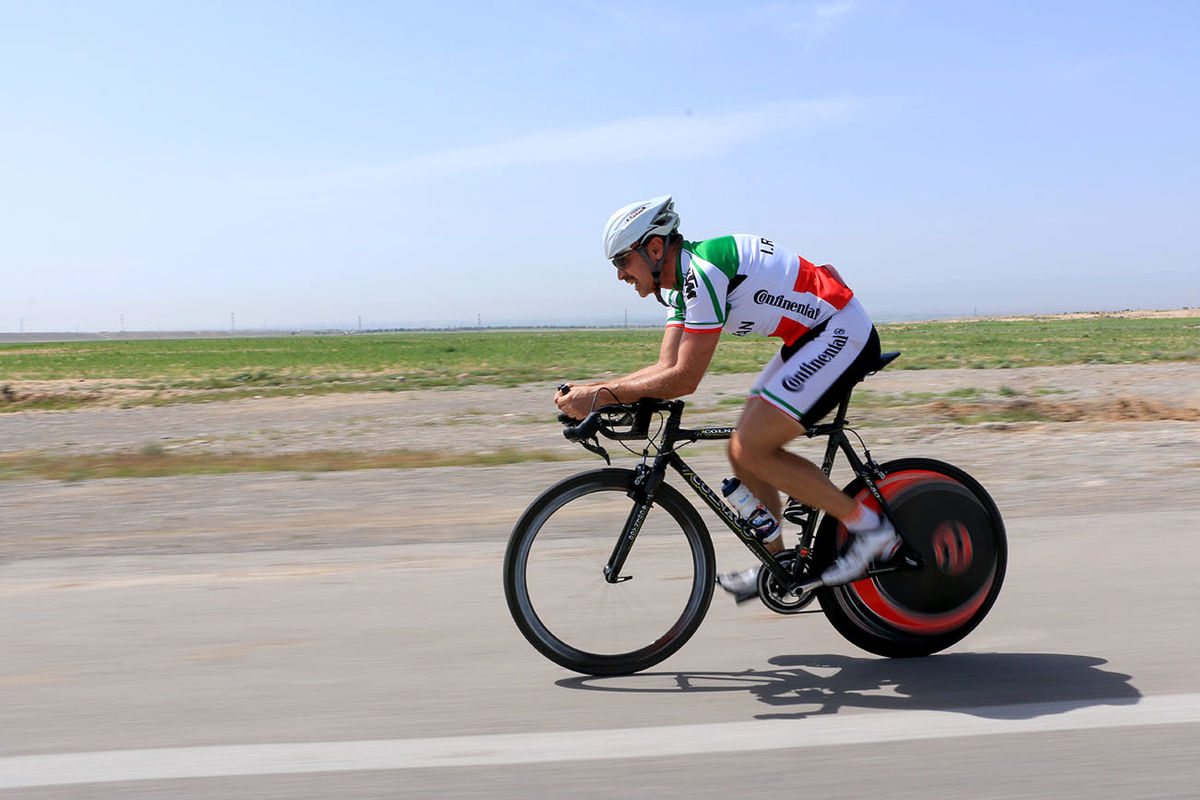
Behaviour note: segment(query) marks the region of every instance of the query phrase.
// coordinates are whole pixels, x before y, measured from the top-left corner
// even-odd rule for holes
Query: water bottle
[[[779,523],[770,512],[750,491],[738,478],[732,477],[723,480],[722,493],[726,499],[746,522],[761,542],[772,541],[780,535]]]

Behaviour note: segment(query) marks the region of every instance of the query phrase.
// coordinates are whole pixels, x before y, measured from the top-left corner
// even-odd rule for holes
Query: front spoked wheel
[[[606,582],[604,570],[634,504],[627,494],[633,486],[634,471],[625,469],[603,469],[575,475],[549,488],[532,503],[513,529],[504,560],[504,584],[508,607],[520,631],[539,652],[563,667],[590,675],[620,675],[647,669],[675,653],[696,630],[710,605],[715,579],[715,559],[709,532],[695,510],[678,491],[663,483],[615,583]]]
[[[983,487],[966,473],[951,465],[928,459],[902,459],[881,465],[885,478],[876,482],[897,520],[908,544],[916,550],[925,564],[920,570],[891,573],[817,591],[823,612],[837,630],[851,642],[869,652],[888,657],[923,656],[945,649],[963,638],[980,623],[995,602],[1005,575],[1007,552],[1005,531],[998,509]],[[836,519],[826,517],[818,533],[815,558],[819,565],[830,563],[849,536]],[[843,490],[877,511],[878,504],[858,478]]]

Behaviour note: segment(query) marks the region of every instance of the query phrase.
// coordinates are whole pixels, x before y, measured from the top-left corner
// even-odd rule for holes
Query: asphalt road
[[[1006,513],[1011,549],[1007,583],[989,618],[965,641],[937,657],[901,661],[876,658],[843,641],[819,613],[787,618],[717,597],[703,626],[688,646],[648,674],[604,680],[573,675],[544,660],[522,639],[506,613],[500,578],[503,538],[520,508],[551,477],[591,463],[400,473],[380,471],[286,483],[293,493],[374,496],[399,491],[415,519],[396,513],[404,537],[338,539],[334,512],[314,513],[311,531],[277,508],[280,477],[266,475],[125,482],[118,503],[108,482],[91,482],[108,500],[88,507],[89,486],[11,482],[0,497],[9,525],[0,577],[0,797],[71,798],[585,797],[1047,797],[1196,797],[1200,790],[1200,590],[1198,586],[1200,495],[1094,504],[1087,510],[1042,499],[1004,506],[1020,487],[1016,478],[991,486]],[[443,511],[474,535],[449,537],[418,498],[471,482],[477,499]],[[271,544],[262,550],[220,533],[232,518],[250,519]],[[714,529],[723,569],[746,561],[728,535]],[[189,519],[185,527],[170,522],[163,498]],[[37,557],[20,557],[21,531],[28,532]],[[217,492],[234,479],[242,493]]]

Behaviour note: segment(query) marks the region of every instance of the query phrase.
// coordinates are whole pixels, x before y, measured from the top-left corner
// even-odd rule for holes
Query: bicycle
[[[682,428],[683,401],[644,400],[596,409],[582,421],[560,416],[566,438],[603,457],[609,467],[580,473],[554,484],[534,499],[513,528],[504,559],[504,590],[509,610],[522,634],[543,656],[568,669],[589,675],[618,675],[643,671],[676,653],[697,630],[711,602],[716,574],[712,539],[697,509],[664,478],[670,467],[762,563],[758,580],[760,601],[779,614],[798,614],[815,598],[832,626],[855,646],[884,657],[917,657],[938,652],[961,640],[983,620],[998,596],[1005,573],[1007,548],[1004,524],[994,502],[979,482],[954,465],[926,458],[905,458],[877,464],[857,432],[846,426],[853,386],[849,387],[831,422],[810,426],[807,438],[828,437],[821,469],[829,476],[838,452],[843,453],[856,477],[843,490],[889,518],[903,542],[896,554],[850,584],[826,587],[818,577],[849,538],[839,521],[808,506],[790,505],[784,517],[800,526],[799,545],[772,556],[743,521],[677,453],[681,445],[731,438],[733,426]],[[615,468],[598,435],[620,442],[644,440],[640,463],[633,469]],[[883,369],[901,353],[883,353],[869,375]],[[864,456],[856,454],[847,432],[858,438]]]

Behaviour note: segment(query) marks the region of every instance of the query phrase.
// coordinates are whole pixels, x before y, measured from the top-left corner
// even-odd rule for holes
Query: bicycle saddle
[[[877,363],[871,368],[867,374],[873,374],[882,370],[901,355],[901,351],[892,351],[881,353]]]

